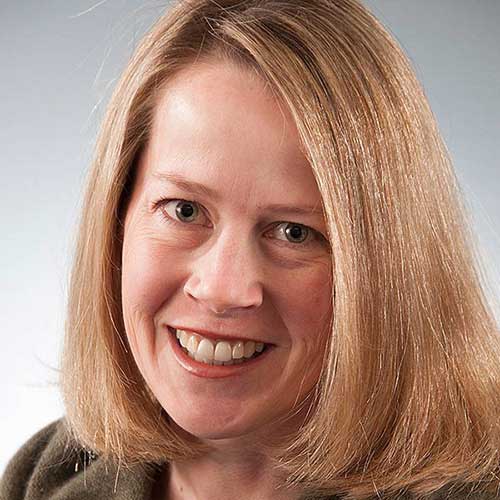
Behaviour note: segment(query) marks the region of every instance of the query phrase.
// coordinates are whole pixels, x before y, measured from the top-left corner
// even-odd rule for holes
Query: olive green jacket
[[[43,428],[21,447],[8,464],[0,483],[0,500],[151,500],[154,485],[161,469],[149,463],[129,468],[122,467],[118,468],[116,464],[104,461],[99,457],[89,458],[87,452],[72,442],[66,429],[65,420],[60,419]],[[431,496],[428,500],[500,500],[500,494],[480,492],[475,489],[460,493],[450,493],[444,490]],[[412,496],[399,496],[398,500],[412,500]],[[329,500],[341,500],[338,496]]]
[[[9,462],[0,481],[0,500],[145,500],[150,500],[158,469],[148,465],[134,467],[127,469],[123,466],[119,468],[113,463],[106,463],[98,457],[90,460],[87,452],[72,443],[64,423],[64,419],[60,419],[43,428],[24,444]]]

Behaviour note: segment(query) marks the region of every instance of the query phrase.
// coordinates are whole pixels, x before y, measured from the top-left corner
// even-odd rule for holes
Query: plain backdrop
[[[74,246],[76,225],[83,189],[83,184],[98,126],[116,80],[141,36],[169,3],[132,0],[0,0],[0,153],[1,182],[0,186],[1,268],[0,304],[1,312],[0,387],[0,473],[19,446],[40,428],[64,413],[57,388],[57,371],[64,324],[68,275]],[[410,57],[427,94],[450,152],[469,207],[483,260],[483,280],[491,299],[498,299],[500,235],[500,166],[498,149],[500,142],[500,0],[366,0],[366,4],[391,31]]]

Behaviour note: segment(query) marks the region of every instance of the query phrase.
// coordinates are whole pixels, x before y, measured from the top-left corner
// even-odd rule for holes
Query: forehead
[[[260,77],[233,64],[219,61],[197,63],[183,69],[165,85],[158,97],[150,138],[141,166],[141,176],[150,182],[156,182],[155,174],[168,173],[178,174],[205,184],[222,186],[234,196],[238,196],[242,202],[247,202],[258,192],[261,196],[272,195],[286,201],[296,196],[310,199],[319,196],[312,171],[303,153],[295,124],[287,108],[278,101]]]

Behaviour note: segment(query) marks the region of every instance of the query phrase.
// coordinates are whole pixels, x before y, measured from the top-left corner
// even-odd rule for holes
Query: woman
[[[111,100],[99,138],[85,198],[70,292],[61,380],[67,415],[38,433],[14,456],[2,480],[1,498],[260,499],[337,498],[497,498],[500,439],[497,406],[500,381],[498,328],[482,293],[454,174],[426,100],[404,55],[380,24],[355,0],[260,1],[184,0],[168,11],[143,40],[126,69]]]

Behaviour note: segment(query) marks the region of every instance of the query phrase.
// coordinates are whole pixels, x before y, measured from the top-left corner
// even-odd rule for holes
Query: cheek
[[[122,296],[124,317],[137,315],[152,321],[155,314],[174,292],[177,272],[175,261],[171,252],[167,251],[160,245],[148,238],[131,238],[124,241],[122,264]]]
[[[176,259],[172,258],[172,253],[165,250],[164,245],[150,237],[141,237],[134,234],[124,238],[122,257],[122,278],[121,282],[122,300],[122,310],[126,334],[135,360],[142,374],[149,384],[155,379],[156,365],[155,367],[156,335],[155,315],[175,293],[178,272],[175,265]]]
[[[295,276],[293,280],[288,278],[283,284],[285,301],[283,305],[285,311],[283,316],[287,322],[286,326],[291,335],[293,343],[300,344],[306,350],[308,355],[316,353],[322,348],[323,332],[328,333],[325,329],[329,326],[333,311],[332,300],[331,268],[327,265],[318,265],[313,268],[303,272],[301,276]]]
[[[316,385],[321,373],[324,352],[327,340],[331,334],[330,325],[333,309],[331,294],[331,267],[319,265],[288,274],[280,284],[280,302],[278,306],[288,337],[289,346],[285,346],[287,359],[283,372],[283,378],[286,382],[287,390],[292,401],[302,400],[305,396]]]

